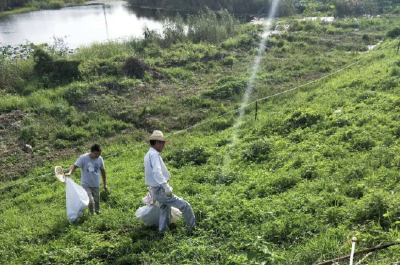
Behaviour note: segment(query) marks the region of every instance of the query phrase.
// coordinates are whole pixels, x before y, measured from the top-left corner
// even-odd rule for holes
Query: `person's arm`
[[[106,173],[104,168],[99,169],[101,170],[102,179],[103,181],[104,190],[106,193],[108,189],[106,179]]]
[[[152,164],[154,177],[156,182],[163,188],[165,192],[167,197],[172,197],[173,188],[169,186],[167,181],[165,177],[163,176],[161,168],[161,164],[160,159],[158,154],[153,154],[151,155],[150,156],[151,162]]]
[[[66,177],[70,177],[78,167],[79,166],[73,165],[71,168],[69,173],[65,174]]]
[[[69,173],[65,174],[66,177],[70,177],[74,172],[77,168],[82,168],[83,166],[83,162],[82,157],[79,157],[75,163],[71,168]]]

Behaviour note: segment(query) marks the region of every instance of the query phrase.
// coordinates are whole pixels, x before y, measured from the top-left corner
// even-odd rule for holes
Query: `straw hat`
[[[164,138],[163,133],[161,131],[157,130],[155,130],[150,137],[147,138],[146,142],[150,142],[152,140],[167,142],[168,142],[166,138]]]

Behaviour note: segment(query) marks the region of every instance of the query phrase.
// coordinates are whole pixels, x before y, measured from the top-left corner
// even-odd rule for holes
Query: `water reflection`
[[[74,48],[94,42],[98,42],[105,41],[109,39],[116,39],[132,37],[143,37],[143,29],[145,26],[153,30],[162,30],[160,11],[163,16],[174,16],[176,12],[161,11],[129,7],[125,1],[113,1],[111,2],[105,2],[105,5],[100,5],[73,7],[66,8],[59,10],[46,10],[3,17],[0,18],[0,45],[15,45],[23,43],[27,41],[38,44],[52,41],[53,37],[65,37],[69,47]]]

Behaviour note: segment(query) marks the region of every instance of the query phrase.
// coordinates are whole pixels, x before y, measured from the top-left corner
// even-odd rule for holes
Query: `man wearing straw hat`
[[[169,228],[171,216],[171,207],[174,207],[180,210],[186,222],[186,229],[189,234],[193,230],[195,223],[195,218],[193,210],[189,203],[173,194],[173,189],[169,186],[168,181],[171,176],[162,159],[161,154],[167,142],[161,131],[155,130],[147,140],[151,147],[145,156],[144,160],[145,172],[145,181],[147,186],[151,187],[151,191],[154,198],[160,203],[161,213],[159,223],[159,230],[160,234],[164,234],[164,232],[169,231]]]

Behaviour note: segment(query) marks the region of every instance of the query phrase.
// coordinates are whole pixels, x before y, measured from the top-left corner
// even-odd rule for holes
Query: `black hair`
[[[91,152],[101,152],[102,150],[100,146],[101,145],[95,144],[91,147]]]
[[[150,144],[152,147],[156,145],[157,141],[158,140],[150,140]]]

